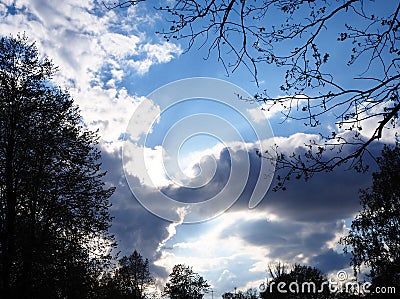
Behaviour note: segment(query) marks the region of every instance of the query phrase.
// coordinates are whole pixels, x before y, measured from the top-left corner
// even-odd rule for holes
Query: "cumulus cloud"
[[[236,287],[240,289],[258,286],[268,274],[266,270],[268,265],[280,261],[293,264],[298,263],[317,267],[327,273],[333,273],[348,266],[349,256],[344,256],[340,248],[337,244],[338,240],[347,230],[344,220],[351,218],[359,211],[358,190],[370,185],[370,174],[363,175],[341,169],[315,177],[307,183],[299,180],[290,181],[285,192],[268,192],[259,206],[252,210],[248,210],[248,202],[254,185],[260,173],[260,158],[256,155],[255,148],[248,145],[246,152],[250,159],[237,162],[242,163],[250,163],[248,181],[239,199],[227,212],[212,220],[194,225],[181,224],[185,213],[181,211],[171,210],[171,215],[175,214],[181,221],[169,222],[155,216],[141,206],[128,187],[119,167],[120,153],[106,154],[104,168],[109,169],[110,181],[118,183],[117,191],[112,198],[113,202],[112,213],[115,217],[112,229],[116,236],[123,254],[128,254],[134,247],[149,257],[152,263],[152,270],[158,278],[159,287],[162,287],[174,265],[180,263],[188,264],[210,282],[214,290],[214,295],[218,296]],[[215,146],[215,152],[206,149],[203,154],[214,155],[217,170],[212,180],[204,187],[193,189],[180,186],[162,186],[158,189],[143,185],[139,178],[134,185],[141,190],[140,196],[146,196],[150,200],[160,191],[182,202],[202,201],[221,191],[226,183],[232,159],[240,160],[236,154],[244,148],[236,144],[232,144],[233,149],[228,156],[228,149]],[[296,134],[286,138],[278,139],[279,145],[289,152],[300,152],[305,141],[316,136],[305,134]],[[227,192],[225,196],[236,196],[237,194]],[[167,205],[161,205],[160,209],[168,209]]]
[[[358,195],[359,189],[371,185],[370,174],[357,174],[342,167],[333,172],[320,174],[308,182],[297,180],[287,182],[287,191],[269,192],[258,207],[250,211],[247,204],[257,177],[260,175],[258,165],[260,161],[253,148],[249,150],[251,168],[248,182],[238,201],[225,213],[215,219],[196,226],[181,225],[174,227],[178,234],[166,242],[156,263],[166,269],[177,263],[187,263],[192,265],[214,285],[216,294],[235,288],[257,287],[267,274],[265,270],[269,264],[279,261],[293,264],[298,263],[318,267],[326,273],[331,273],[349,266],[349,256],[345,256],[337,243],[340,237],[347,232],[344,219],[351,219],[360,209]],[[216,155],[217,171],[211,183],[204,188],[196,190],[200,199],[219,192],[226,182],[228,159],[235,159],[236,156]],[[285,138],[278,138],[278,143],[285,151],[299,153],[304,151],[304,143],[318,136],[306,134],[295,134]],[[165,190],[178,199],[193,201],[192,191],[181,188],[174,188]],[[374,151],[380,150],[378,145]]]
[[[25,32],[28,37],[37,44],[41,54],[51,58],[60,70],[55,79],[56,83],[63,87],[68,89],[81,109],[82,116],[91,129],[100,129],[100,134],[108,149],[113,142],[117,144],[118,138],[124,131],[129,117],[142,99],[123,87],[124,76],[134,73],[142,75],[149,71],[150,67],[155,64],[166,63],[181,53],[180,45],[149,39],[143,31],[139,31],[135,23],[135,18],[130,18],[130,23],[126,24],[121,20],[120,15],[123,11],[106,9],[101,2],[93,1],[77,1],[73,0],[58,2],[36,0],[30,1],[18,0],[2,4],[2,21],[0,25],[1,32],[15,35],[20,32]],[[129,10],[130,17],[135,15],[135,11]],[[122,28],[115,25],[119,23],[126,25]],[[141,17],[142,24],[147,21]],[[152,22],[150,18],[146,18],[148,22]]]
[[[175,44],[169,42],[165,42],[161,44],[150,44],[148,43],[142,46],[142,51],[144,51],[149,58],[155,59],[156,62],[161,63],[166,63],[170,61],[174,58],[173,52],[174,53],[179,53],[179,55],[182,51],[180,47]]]
[[[103,48],[106,53],[118,59],[123,59],[130,56],[138,54],[137,46],[140,41],[139,37],[134,35],[132,36],[127,36],[122,34],[110,32],[105,34],[100,37],[100,44]]]

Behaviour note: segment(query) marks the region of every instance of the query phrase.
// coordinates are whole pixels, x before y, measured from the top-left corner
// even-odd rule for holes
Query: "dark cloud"
[[[327,247],[327,243],[335,239],[337,235],[344,234],[343,220],[350,218],[360,210],[359,199],[359,190],[370,186],[372,169],[366,173],[358,173],[344,165],[332,172],[316,174],[310,181],[298,180],[289,181],[286,186],[288,190],[275,192],[269,191],[261,203],[254,211],[265,213],[266,218],[262,220],[258,219],[253,221],[241,221],[234,224],[220,234],[220,238],[227,239],[232,235],[240,238],[250,245],[255,245],[265,249],[269,259],[287,261],[294,263],[301,263],[308,258],[312,266],[316,266],[325,272],[343,268],[349,265],[349,258]],[[241,211],[248,211],[248,204],[250,196],[260,173],[260,160],[255,151],[249,151],[250,167],[249,179],[245,188],[238,201],[226,213],[231,213]],[[226,173],[229,169],[228,164],[223,159],[229,157],[222,155],[218,162],[219,171]],[[215,188],[215,190],[222,190],[222,186],[226,181],[226,177],[219,182],[217,178],[213,180],[213,184],[204,188]],[[377,144],[372,150],[378,153],[382,144]],[[179,196],[184,194],[183,190],[176,190],[175,195]],[[268,221],[268,214],[273,220],[277,216],[278,220]],[[374,165],[373,161],[367,161],[370,165]]]
[[[274,192],[270,189],[256,210],[265,210],[276,215],[282,219],[309,222],[334,221],[351,217],[359,210],[359,190],[368,187],[371,183],[371,171],[365,173],[357,173],[356,171],[347,169],[347,165],[328,173],[319,173],[308,181],[292,179],[285,184],[287,190]],[[170,187],[162,189],[164,193],[179,201],[186,202],[199,202],[207,200],[220,192],[224,192],[224,196],[233,198],[238,196],[238,200],[229,211],[247,210],[250,198],[259,177],[265,175],[260,170],[261,161],[253,147],[247,154],[250,161],[235,161],[243,164],[241,169],[246,169],[248,163],[250,163],[249,173],[246,185],[241,195],[235,194],[224,188],[230,176],[240,184],[239,180],[234,177],[238,175],[231,172],[231,161],[239,151],[231,151],[232,157],[224,149],[217,161],[217,170],[210,183],[200,188]],[[283,175],[283,173],[278,173],[274,175]]]
[[[220,232],[219,238],[226,241],[233,235],[248,244],[265,251],[266,258],[271,261],[283,261],[291,263],[307,263],[326,272],[344,268],[349,265],[349,259],[328,246],[339,235],[344,233],[343,220],[352,217],[360,209],[358,195],[359,190],[368,187],[371,182],[371,173],[361,174],[341,168],[329,173],[316,174],[308,183],[301,180],[292,180],[288,182],[286,191],[268,192],[259,206],[252,210],[248,210],[248,203],[260,173],[261,160],[256,153],[256,149],[250,149],[246,153],[249,160],[241,161],[236,158],[243,154],[244,149],[237,148],[229,152],[225,148],[216,160],[217,171],[209,184],[200,188],[188,188],[173,186],[162,188],[163,193],[181,202],[198,202],[208,199],[222,191],[226,197],[237,197],[238,195],[224,188],[230,175],[234,183],[239,184],[236,174],[230,172],[232,161],[243,164],[242,169],[248,169],[246,163],[250,163],[248,178],[246,185],[238,200],[226,213],[245,212],[265,215],[264,220],[259,217],[242,219]],[[119,154],[110,154],[106,153],[103,157],[104,168],[109,170],[107,178],[118,187],[112,198],[112,214],[115,218],[112,227],[122,253],[127,254],[136,248],[144,256],[154,261],[160,258],[159,243],[168,237],[167,227],[170,223],[155,216],[142,207],[132,194],[122,173],[122,165]],[[237,275],[232,283],[238,284],[243,278],[247,281],[261,279],[260,272],[250,272],[251,265],[259,261],[240,257],[229,265],[226,270]],[[168,242],[169,246],[178,242],[190,242],[196,239],[196,235],[201,235],[211,227],[206,223],[187,225],[184,230],[177,228],[177,235]],[[151,199],[155,190],[142,186],[138,180],[133,180],[142,193]],[[164,279],[168,274],[165,269],[153,265],[153,271]],[[210,273],[210,277],[216,281],[217,275]],[[170,253],[175,254],[172,246]],[[214,211],[202,211],[206,214]],[[247,274],[242,269],[248,269]],[[158,207],[165,209],[169,207]]]
[[[285,184],[287,191],[280,191],[274,192],[270,189],[256,210],[265,210],[276,215],[281,219],[309,222],[323,222],[349,218],[359,211],[359,190],[364,189],[371,185],[371,175],[376,163],[367,157],[366,161],[371,167],[370,171],[363,173],[359,173],[352,169],[346,164],[338,168],[331,172],[318,173],[306,182],[303,179],[297,180],[293,178]],[[256,147],[249,150],[248,154],[250,163],[250,169],[246,186],[236,203],[229,211],[239,211],[248,209],[248,204],[256,183],[259,176],[263,176],[266,174],[260,173],[260,159],[256,153]],[[231,166],[224,160],[230,157],[226,155],[221,155],[220,159],[216,161],[218,165],[217,175],[208,186],[204,187],[202,191],[206,194],[213,194],[222,189],[228,178],[219,173],[228,174]],[[378,143],[371,148],[371,151],[379,155],[382,145]],[[183,190],[179,189],[174,191],[177,198],[181,195],[184,197],[189,195]],[[301,147],[291,149],[282,149],[288,151],[292,150],[297,154],[305,150]],[[229,194],[229,190],[225,190],[228,196],[235,196],[238,194]],[[275,173],[275,176],[284,174],[284,171]],[[244,160],[242,169],[246,169],[245,163],[249,163]],[[273,180],[272,185],[276,184],[276,180]],[[230,158],[235,159],[235,150],[234,155]]]
[[[353,214],[359,210],[359,202],[358,195],[360,188],[364,188],[370,185],[370,174],[357,174],[353,171],[347,171],[342,169],[338,169],[333,172],[327,173],[320,173],[307,182],[301,181],[292,181],[287,184],[287,191],[270,192],[261,204],[260,208],[265,208],[275,214],[286,219],[294,219],[307,222],[333,221],[337,219],[351,218]]]
[[[117,250],[120,251],[120,256],[129,255],[133,250],[137,250],[146,258],[153,262],[159,258],[159,253],[157,249],[161,241],[168,237],[167,227],[170,223],[152,214],[148,211],[136,200],[128,186],[123,174],[121,158],[119,152],[110,153],[102,152],[102,167],[107,170],[106,180],[108,184],[117,187],[110,200],[112,204],[110,211],[112,216],[114,217],[110,231],[113,233],[118,244]],[[152,272],[161,277],[165,277],[169,274],[164,269],[151,264]]]
[[[311,258],[310,261],[310,265],[319,269],[324,273],[330,273],[328,272],[338,271],[347,268],[350,264],[350,255],[346,255],[341,253],[339,253],[331,249],[325,251],[318,255]]]
[[[301,262],[302,256],[312,256],[320,253],[326,245],[326,243],[334,238],[336,233],[340,233],[344,230],[340,222],[336,223],[319,223],[316,227],[315,223],[310,223],[291,221],[271,221],[258,219],[254,220],[242,221],[235,224],[221,233],[220,237],[226,239],[233,235],[241,238],[250,245],[257,245],[265,248],[269,258],[277,261],[279,260]]]
[[[161,191],[168,196],[178,201],[186,203],[192,203],[201,202],[209,199],[215,196],[220,192],[222,192],[225,185],[226,185],[230,175],[231,175],[231,158],[228,149],[223,149],[220,154],[220,158],[216,161],[217,163],[216,170],[213,176],[209,182],[203,186],[195,188],[189,187],[199,185],[198,183],[208,178],[201,177],[201,175],[193,179],[188,187],[181,186],[183,187],[176,188],[176,186],[169,186],[162,189]],[[211,162],[211,158],[207,157],[200,165],[201,168],[207,167],[207,164]],[[197,163],[194,168],[199,166]]]

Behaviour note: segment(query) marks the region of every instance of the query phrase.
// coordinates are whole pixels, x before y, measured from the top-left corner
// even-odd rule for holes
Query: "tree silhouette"
[[[118,262],[119,266],[116,270],[113,277],[105,277],[105,288],[108,289],[108,298],[121,298],[141,299],[148,298],[146,291],[148,288],[154,284],[154,280],[149,271],[149,263],[148,259],[145,259],[135,250],[131,255],[122,257]]]
[[[96,148],[97,138],[96,133],[86,130],[83,126],[78,110],[68,93],[55,86],[51,80],[57,69],[49,59],[41,59],[34,44],[30,44],[25,36],[1,37],[0,42],[0,272],[1,276],[0,293],[2,298],[95,298],[97,278],[109,257],[106,249],[112,246],[113,238],[107,233],[111,220],[108,210],[110,205],[108,200],[114,189],[105,188],[102,178],[105,174],[100,171],[100,151]]]
[[[234,293],[230,292],[224,293],[222,296],[223,299],[255,299],[259,298],[259,294],[257,290],[253,288],[251,288],[244,291],[239,291]]]
[[[259,155],[275,161],[278,169],[287,169],[287,174],[279,179],[278,189],[290,177],[309,179],[315,173],[332,170],[345,163],[351,168],[361,171],[366,169],[364,156],[370,154],[369,147],[372,142],[381,138],[386,128],[398,124],[400,72],[399,20],[400,4],[396,1],[387,1],[383,10],[380,1],[358,0],[333,1],[319,0],[265,0],[261,1],[209,0],[178,0],[156,8],[171,24],[157,32],[167,40],[188,40],[188,50],[195,50],[199,47],[208,47],[208,57],[215,55],[228,71],[234,72],[241,65],[247,68],[253,75],[256,81],[268,79],[267,75],[281,76],[280,91],[273,87],[259,92],[251,100],[261,102],[264,110],[281,109],[284,119],[295,120],[306,126],[308,130],[321,135],[306,141],[304,153],[291,154],[280,151],[277,147]],[[338,129],[327,130],[323,124],[327,117],[333,118]],[[112,8],[128,5],[142,5],[140,1],[118,1]],[[361,134],[369,128],[371,133]],[[257,72],[262,65],[263,73]],[[333,125],[330,119],[328,125]]]
[[[164,295],[168,296],[172,299],[199,299],[203,298],[205,292],[209,289],[209,285],[205,279],[201,276],[193,271],[191,267],[182,264],[178,264],[173,267],[173,271],[169,274],[169,279],[164,288]]]
[[[268,271],[271,277],[271,280],[261,286],[261,292],[260,294],[261,298],[333,298],[333,296],[330,292],[327,283],[327,278],[321,271],[316,268],[296,264],[290,271],[288,266],[280,262],[275,265],[268,267]]]
[[[378,159],[379,171],[373,174],[373,181],[372,188],[368,189],[362,191],[360,197],[362,208],[363,209],[352,222],[351,229],[348,235],[341,240],[342,244],[346,245],[345,252],[351,251],[352,255],[352,264],[356,273],[360,272],[360,267],[363,265],[370,267],[370,277],[374,286],[390,286],[400,288],[400,174],[400,146],[398,142],[394,148],[387,147],[386,145],[382,152],[382,157]]]

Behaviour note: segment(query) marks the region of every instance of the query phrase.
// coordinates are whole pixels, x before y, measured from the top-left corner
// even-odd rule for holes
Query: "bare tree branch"
[[[271,88],[261,91],[251,99],[243,99],[261,102],[263,109],[268,110],[278,105],[285,120],[296,120],[308,127],[319,131],[320,139],[303,145],[309,150],[302,156],[280,154],[277,148],[273,149],[278,154],[277,167],[288,169],[287,179],[291,176],[309,178],[315,173],[331,170],[349,161],[350,167],[361,171],[368,168],[363,163],[364,155],[372,155],[368,148],[374,141],[381,139],[386,127],[397,127],[400,101],[398,91],[400,80],[400,3],[392,3],[386,10],[376,9],[380,2],[361,0],[264,0],[260,1],[238,0],[178,0],[171,4],[155,8],[160,12],[170,16],[171,26],[158,32],[168,40],[188,41],[188,52],[193,46],[208,47],[209,58],[213,52],[229,74],[242,66],[248,69],[258,85],[260,77],[259,66],[275,66],[285,74],[279,92]],[[338,129],[329,135],[325,135],[326,127],[321,127],[328,114],[335,116],[334,124]],[[366,120],[376,122],[371,137],[364,134],[363,127]],[[335,70],[336,64],[345,55],[345,61],[340,72]],[[119,4],[138,5],[140,1],[126,1]],[[268,153],[259,153],[264,157],[269,157]],[[346,81],[340,79],[346,72]]]

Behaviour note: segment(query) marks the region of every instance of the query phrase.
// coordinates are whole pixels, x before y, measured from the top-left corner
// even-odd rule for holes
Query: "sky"
[[[256,151],[276,142],[285,153],[304,151],[304,143],[320,137],[301,124],[289,120],[283,123],[278,108],[264,113],[257,104],[239,100],[237,92],[250,96],[266,86],[279,95],[279,73],[265,69],[258,89],[251,75],[244,67],[228,75],[221,63],[213,56],[206,60],[207,48],[194,48],[187,53],[185,42],[166,41],[153,33],[165,24],[165,19],[152,9],[152,1],[133,7],[109,10],[99,1],[1,0],[0,5],[0,31],[2,35],[25,33],[31,41],[35,41],[41,55],[51,58],[60,69],[53,81],[70,92],[79,108],[84,122],[90,129],[99,130],[103,169],[107,171],[106,182],[117,187],[111,199],[113,220],[111,231],[116,237],[121,256],[129,254],[135,249],[151,261],[151,270],[161,288],[175,264],[183,263],[191,266],[211,284],[215,298],[226,292],[256,287],[267,277],[266,266],[280,261],[314,266],[329,274],[345,269],[350,275],[349,256],[345,256],[337,241],[348,231],[351,220],[360,209],[357,191],[371,185],[370,173],[360,174],[343,169],[318,175],[308,182],[289,181],[286,191],[274,192],[268,189],[274,173],[273,167],[257,156]],[[343,135],[328,118],[321,130],[334,130]],[[373,122],[365,125],[364,135],[371,131]],[[345,82],[347,75],[338,68],[339,77]],[[391,142],[390,135],[385,135],[380,142]],[[372,151],[379,151],[380,143],[372,145]]]

